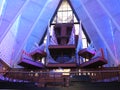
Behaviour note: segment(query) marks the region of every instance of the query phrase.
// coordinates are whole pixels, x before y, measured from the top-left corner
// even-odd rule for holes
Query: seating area
[[[25,83],[27,82],[16,82],[2,81],[0,79],[0,89],[20,89],[24,90],[23,89],[42,90],[59,90],[57,89],[62,90],[69,90],[67,89],[72,90],[96,90],[94,89],[101,90],[108,90],[106,89],[111,90],[119,90],[120,88],[120,83],[118,82],[106,82],[108,83],[104,82],[84,82],[82,81],[83,82],[79,81],[81,82],[72,81],[70,82],[70,86],[68,87],[62,87],[57,85],[58,84],[60,85],[60,83],[56,83],[57,84],[48,82],[46,86],[45,84],[45,87],[38,87],[37,84],[38,83],[30,82]],[[56,88],[55,86],[56,85]]]
[[[104,68],[99,68],[93,69],[95,68],[87,69],[89,68],[80,69],[80,71],[76,71],[74,70],[70,72],[69,71],[69,75],[63,75],[64,72],[58,72],[44,71],[44,69],[42,70],[43,69],[33,70],[31,72],[31,69],[22,69],[18,68],[9,70],[10,71],[5,74],[3,79],[1,79],[2,81],[3,83],[3,81],[7,83],[14,83],[14,86],[13,87],[15,87],[15,83],[21,85],[22,83],[25,84],[23,83],[29,84],[29,82],[33,82],[35,84],[37,88],[40,87],[68,87],[68,85],[70,89],[71,85],[75,84],[77,81],[78,85],[80,82],[85,83],[85,82],[91,84],[100,82],[99,83],[107,82],[105,83],[111,83],[115,82],[119,83],[120,79],[119,67],[107,68],[102,67]],[[11,89],[12,86],[10,86]]]
[[[35,61],[31,59],[25,57],[21,57],[21,59],[18,63],[18,65],[28,68],[34,68],[32,69],[39,68],[44,68],[45,67],[41,62]]]
[[[78,54],[79,56],[89,59],[93,57],[95,54],[95,52],[91,51],[86,48],[83,49],[78,52]]]
[[[1,71],[6,71],[10,68],[8,64],[6,64],[0,57],[0,71],[3,72]]]
[[[62,73],[59,73],[55,72],[53,73],[49,73],[48,77],[47,75],[46,78],[44,78],[42,82],[44,82],[44,83],[45,86],[43,87],[48,86],[46,87],[53,86],[61,86],[65,87],[69,86],[69,76],[65,77],[67,76],[62,75]],[[40,80],[40,82],[41,82],[41,81]]]
[[[35,49],[35,50],[29,53],[29,54],[32,58],[36,60],[37,59],[41,59],[42,57],[46,57],[46,53],[42,50],[38,49]]]
[[[37,58],[41,59],[42,57],[46,56],[46,53],[41,54],[43,53],[38,50],[36,50],[32,52],[28,54],[29,53],[25,54],[27,53],[22,53],[21,59],[18,63],[18,65],[22,66],[26,68],[35,69],[37,69],[40,68],[38,69],[43,68],[45,67],[43,63],[42,62],[37,60]],[[37,55],[37,56],[36,57],[36,55]]]
[[[55,85],[60,86],[69,86],[69,76],[65,76],[61,74],[63,73],[53,72],[46,72],[37,70],[35,71],[36,70],[31,71],[30,69],[14,69],[12,70],[11,70],[4,75],[4,77],[3,81],[10,82],[17,82],[15,83],[22,82],[20,83],[24,82],[22,83],[26,82],[27,83],[32,82],[37,83],[35,84],[39,87],[57,86]]]
[[[87,56],[89,56],[89,61],[87,61],[80,64],[80,66],[81,68],[98,68],[100,66],[104,65],[104,64],[107,64],[107,60],[105,59],[104,54],[102,49],[98,50],[94,55],[92,53],[87,53]],[[79,55],[83,55],[79,53]],[[85,53],[86,51],[82,52]],[[84,55],[86,57],[86,55]],[[89,55],[88,55],[89,54]]]

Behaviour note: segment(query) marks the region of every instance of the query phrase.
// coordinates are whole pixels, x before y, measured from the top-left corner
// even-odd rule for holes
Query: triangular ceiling
[[[12,66],[16,62],[19,60],[19,56],[21,55],[21,52],[24,48],[27,52],[28,51],[34,46],[34,43],[39,43],[43,38],[44,34],[45,34],[48,23],[52,18],[54,15],[54,13],[61,2],[61,0],[15,0],[13,3],[13,0],[2,0],[6,3],[3,5],[4,9],[0,12],[1,17],[0,20],[0,51],[0,55],[2,59]],[[119,30],[120,32],[119,25],[120,27],[119,23],[120,15],[119,17],[120,10],[119,12],[120,5],[117,1],[113,0],[109,1],[110,0],[68,0],[68,1],[72,7],[79,21],[80,19],[86,31],[86,32],[94,44],[97,49],[102,48],[103,48],[105,52],[107,52],[106,59],[107,57],[111,66],[114,62],[114,65],[118,65],[120,62],[119,58],[120,56],[119,52],[120,52],[119,42],[119,38],[118,38],[120,35]],[[18,22],[18,17],[19,19],[19,23],[18,28],[15,33],[14,31],[12,27],[14,26],[14,23]],[[112,36],[111,31],[115,30],[114,35],[115,36]],[[9,47],[5,46],[9,44]],[[105,33],[106,29],[108,31]],[[108,58],[107,54],[108,55],[110,56]],[[13,41],[12,43],[9,41]],[[1,6],[1,1],[0,4]]]
[[[61,0],[61,1],[58,7],[55,12],[53,17],[52,17],[51,21],[52,19],[51,23],[52,21],[52,24],[61,23],[79,23],[79,21],[78,17],[75,13],[75,11],[74,11],[72,6],[71,5],[69,0]],[[77,18],[76,19],[76,17],[77,17]]]
[[[58,4],[58,5],[53,13],[52,17],[50,18],[52,19],[48,19],[51,23],[49,24],[62,23],[75,23],[79,24],[79,22],[77,18],[76,19],[76,15],[75,15],[73,10],[71,6],[70,7],[70,2],[69,2],[66,0],[61,0]],[[34,37],[37,37],[38,33],[40,30],[36,29],[31,33],[31,35],[28,39],[28,43],[26,45],[24,49],[29,52],[33,49],[34,49],[35,45],[33,44],[37,44],[36,43],[40,45],[41,43],[41,41],[42,43],[45,37],[46,33],[46,31],[48,26],[47,26],[43,29],[45,30],[44,33],[40,33],[43,34],[41,36],[43,37],[36,39],[38,40],[33,40],[35,39],[30,37],[32,36],[34,33]],[[40,23],[38,23],[38,26],[40,26]],[[60,17],[62,20],[63,21],[60,21]],[[42,18],[45,19],[45,16]],[[57,19],[57,23],[56,21]]]
[[[79,31],[81,32],[82,36],[81,35],[83,46],[85,49],[88,45],[89,44],[88,41],[88,39],[90,43],[89,37],[87,35],[87,32],[86,34],[84,29],[79,29],[83,27],[80,25],[80,21],[73,7],[72,6],[71,2],[69,1],[71,0],[61,0],[61,1],[58,6],[51,20],[51,24],[50,22],[52,28],[56,23],[73,23],[75,27],[76,31],[75,29],[75,34],[78,35]],[[85,37],[87,36],[87,38]]]

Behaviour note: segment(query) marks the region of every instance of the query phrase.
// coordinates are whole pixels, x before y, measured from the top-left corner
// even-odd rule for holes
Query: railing
[[[7,72],[4,76],[4,80],[8,80],[14,82],[14,81],[19,82],[35,82],[39,84],[39,86],[43,86],[42,87],[48,83],[61,83],[61,85],[68,86],[69,86],[70,78],[74,76],[87,76],[89,77],[91,82],[109,82],[116,81],[120,82],[120,71],[119,69],[113,70],[114,69],[110,70],[87,70],[89,69],[83,70],[82,69],[79,71],[63,72],[59,72],[61,73],[56,72],[52,72],[38,71],[40,70],[36,71],[20,70],[16,70]],[[1,73],[0,71],[0,74],[4,73],[6,73],[2,71]],[[63,73],[65,74],[66,73],[67,75],[63,75]]]
[[[104,70],[102,71],[83,71],[79,72],[79,75],[86,75],[90,77],[92,83],[93,82],[107,82],[118,81],[119,83],[120,79],[120,70]]]
[[[4,80],[7,80],[13,82],[34,82],[38,84],[38,86],[43,87],[49,83],[55,83],[53,84],[58,83],[60,85],[65,86],[69,86],[69,76],[66,76],[62,75],[62,73],[45,72],[33,71],[9,71],[9,73],[8,71],[4,77]],[[1,74],[5,72],[0,72]]]

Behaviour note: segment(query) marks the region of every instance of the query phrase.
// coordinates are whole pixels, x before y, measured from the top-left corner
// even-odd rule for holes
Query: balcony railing
[[[94,82],[111,82],[115,81],[120,82],[120,71],[119,69],[105,70],[107,69],[103,70],[105,69],[101,70],[91,70],[85,69],[87,70],[82,70],[82,69],[78,71],[64,72],[50,72],[49,70],[49,72],[37,70],[35,71],[34,69],[33,71],[29,70],[16,70],[18,69],[10,71],[5,74],[4,75],[4,80],[8,80],[14,82],[35,82],[39,84],[40,87],[42,85],[43,86],[48,83],[61,83],[61,85],[68,86],[69,86],[70,80],[72,77],[76,76],[80,78],[82,78],[83,82],[85,78],[85,81],[87,81],[85,77],[86,75],[88,79],[89,76],[89,81]],[[0,73],[2,76],[4,72],[5,73],[4,71],[3,71],[1,72]],[[77,77],[76,80],[78,80]]]

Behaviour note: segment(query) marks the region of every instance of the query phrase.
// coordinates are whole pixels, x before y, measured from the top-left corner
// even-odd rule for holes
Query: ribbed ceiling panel
[[[117,64],[115,60],[114,62],[115,59],[114,52],[113,54],[113,49],[112,49],[114,44],[112,40],[112,35],[111,31],[112,31],[109,17],[108,16],[106,13],[101,7],[97,1],[93,0],[89,1],[91,0],[71,0],[71,2],[80,20],[82,20],[82,23],[86,31],[90,38],[93,42],[94,44],[97,49],[102,48],[104,49],[104,53],[105,52],[111,53],[110,54],[112,58],[111,57],[111,61],[113,61],[113,62],[108,64],[112,65],[113,63]],[[107,59],[108,56],[108,55],[109,54],[105,53]],[[107,49],[109,51],[106,51],[106,47]]]
[[[13,0],[15,1],[11,0],[6,0],[5,6],[4,7],[4,11],[2,13],[3,17],[2,15],[0,26],[0,43],[1,41],[5,36],[9,30],[10,29],[17,18],[23,10],[26,5],[28,1],[29,0]]]
[[[38,19],[39,15],[42,11],[43,7],[45,6],[45,2],[40,2],[43,4],[40,4],[40,5],[32,1],[28,2],[28,3],[21,14],[21,16],[19,26],[17,35],[16,40],[15,46],[14,47],[15,49],[14,54],[12,58],[14,60],[13,64],[14,62],[16,64],[19,59],[18,56],[19,58],[20,53],[24,46],[27,39],[31,33],[33,29],[31,28],[35,25],[34,24]]]
[[[25,46],[26,50],[27,51],[29,52],[34,46],[34,43],[38,43],[38,45],[41,40],[43,36],[48,25],[50,20],[51,20],[52,17],[55,12],[56,9],[58,5],[60,0],[57,0],[53,1],[48,2],[48,4],[43,8],[42,13],[38,16],[40,17],[33,30],[30,36],[27,41],[27,44],[25,45],[26,47]]]
[[[102,41],[101,38],[100,39],[98,32],[94,29],[96,29],[94,25],[95,23],[94,24],[92,17],[91,19],[90,13],[86,10],[88,9],[85,10],[82,6],[80,0],[71,0],[71,2],[73,6],[73,7],[75,10],[80,20],[81,20],[84,27],[91,40],[95,42],[99,40],[100,41]],[[97,43],[99,45],[95,45],[97,49],[98,48],[101,47],[101,44]],[[87,1],[84,1],[85,4]]]
[[[113,45],[113,43],[111,39],[112,39],[112,30],[111,26],[112,28],[111,24],[112,26],[111,21],[110,19],[98,3],[99,2],[97,2],[93,0],[91,2],[83,4],[84,9],[85,8],[89,15],[89,17],[91,20],[92,22],[93,20],[94,26],[97,28],[93,31],[97,31],[98,35],[106,45],[106,47],[110,48],[111,50],[111,46],[109,45]],[[93,32],[89,32],[89,34],[91,33]]]
[[[28,3],[28,4],[25,9],[25,11],[23,11],[21,18],[21,23],[19,27],[19,32],[17,40],[20,43],[16,43],[15,48],[16,52],[14,53],[16,57],[14,57],[16,63],[16,61],[20,59],[18,58],[20,55],[21,49],[22,51],[24,47],[29,49],[25,49],[27,50],[31,50],[31,48],[34,44],[35,43],[40,41],[43,35],[44,34],[49,21],[54,13],[55,10],[58,4],[59,0],[55,1],[48,0],[45,2],[40,2],[43,4],[37,4],[34,2],[33,1]],[[49,7],[49,12],[48,10]]]
[[[119,37],[120,39],[120,1],[118,0],[97,0],[101,6],[108,15],[108,16],[110,19],[112,23],[112,27],[113,31],[112,30],[113,34],[114,44],[114,48],[112,48],[113,50],[114,56],[115,54],[116,60],[115,58],[116,63],[120,64],[120,58],[119,60],[120,56],[120,53],[119,55],[120,51],[120,47],[119,46],[120,42]]]

